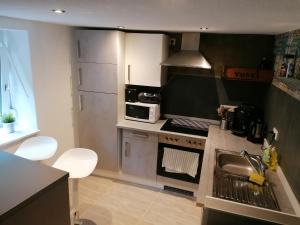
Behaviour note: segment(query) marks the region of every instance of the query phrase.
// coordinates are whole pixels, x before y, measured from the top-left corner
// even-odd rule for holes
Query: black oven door
[[[200,179],[201,170],[203,157],[203,150],[195,149],[179,146],[172,145],[163,143],[159,143],[158,150],[157,169],[157,175],[179,180],[198,184]],[[193,177],[187,174],[175,173],[166,171],[165,167],[162,167],[162,163],[164,154],[164,149],[165,147],[175,149],[175,150],[186,151],[195,153],[199,154],[199,159],[197,173],[195,177]]]

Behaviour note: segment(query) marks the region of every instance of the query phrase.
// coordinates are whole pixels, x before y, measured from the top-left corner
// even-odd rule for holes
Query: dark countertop
[[[4,220],[8,216],[12,214],[16,210],[26,205],[36,198],[41,195],[50,188],[54,185],[68,178],[68,173],[64,172],[42,164],[38,162],[31,161],[14,155],[6,152],[0,151],[0,221]]]
[[[129,129],[134,130],[147,132],[161,134],[167,134],[180,135],[180,136],[196,138],[202,139],[206,139],[208,137],[197,135],[187,134],[174,132],[161,130],[161,128],[165,123],[168,120],[159,120],[155,123],[148,123],[123,119],[122,119],[118,121],[118,122],[116,125],[117,128],[122,129]]]

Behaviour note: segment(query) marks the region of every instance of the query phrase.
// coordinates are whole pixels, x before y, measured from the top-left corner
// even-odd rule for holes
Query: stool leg
[[[80,221],[79,216],[78,206],[79,204],[79,195],[78,191],[79,185],[79,179],[75,179],[77,178],[71,180],[72,186],[72,195],[71,208],[72,208],[71,212],[72,216],[72,220],[74,224],[78,224],[81,225],[82,223],[82,221]]]

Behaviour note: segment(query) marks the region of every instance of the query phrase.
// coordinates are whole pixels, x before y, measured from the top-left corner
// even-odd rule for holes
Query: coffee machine
[[[240,105],[234,109],[234,113],[231,124],[230,128],[233,134],[238,135],[236,136],[246,137],[247,135],[247,139],[252,142],[258,143],[259,142],[260,143],[263,138],[263,112],[257,107],[253,105],[247,104],[242,104]]]

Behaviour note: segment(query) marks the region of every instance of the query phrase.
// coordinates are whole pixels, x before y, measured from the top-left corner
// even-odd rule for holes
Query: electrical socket
[[[274,136],[274,140],[277,141],[278,141],[279,136],[279,132],[278,131],[274,126],[273,130]]]
[[[176,44],[176,39],[175,38],[171,38],[169,41],[169,45],[171,46],[175,46]]]

